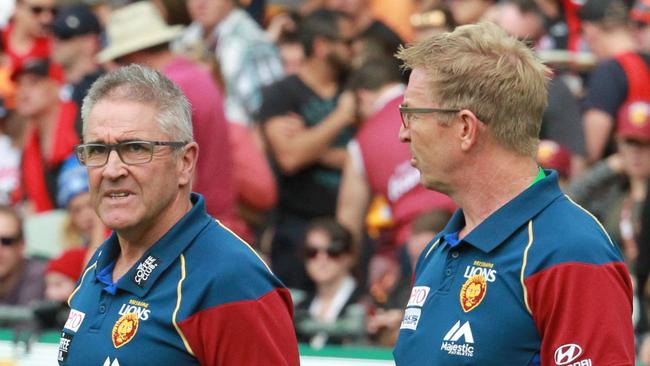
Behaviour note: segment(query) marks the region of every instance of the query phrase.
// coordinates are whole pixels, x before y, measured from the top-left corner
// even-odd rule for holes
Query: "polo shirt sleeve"
[[[524,281],[529,309],[542,339],[541,348],[541,364],[550,366],[570,361],[579,356],[580,360],[590,359],[592,365],[634,365],[634,348],[632,314],[632,286],[630,276],[623,262],[615,260],[593,262],[561,261],[528,276]],[[566,247],[571,247],[574,243],[566,242]],[[584,245],[586,251],[588,246]]]
[[[228,303],[203,310],[180,322],[179,326],[200,364],[205,366],[242,365],[300,365],[292,319],[293,315],[291,298],[288,290],[284,288],[277,288],[256,299]]]

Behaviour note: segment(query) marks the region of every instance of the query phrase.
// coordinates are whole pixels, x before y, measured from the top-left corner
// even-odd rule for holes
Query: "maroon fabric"
[[[289,291],[285,288],[269,292],[258,299],[229,303],[204,310],[179,323],[182,332],[201,365],[206,366],[236,365],[259,366],[273,365],[278,366],[288,366],[299,365],[299,356],[292,318],[293,307]]]
[[[528,299],[535,323],[542,339],[541,352],[541,362],[543,366],[555,366],[555,353],[561,346],[569,344],[581,345],[583,352],[580,359],[590,359],[592,365],[612,365],[629,366],[634,365],[634,346],[632,316],[632,284],[624,263],[620,262],[613,262],[601,265],[578,263],[566,263],[552,267],[528,277],[524,282],[528,292]],[[607,298],[607,307],[601,306]],[[592,335],[599,334],[598,338]]]
[[[447,195],[428,190],[421,185],[418,170],[410,165],[411,154],[407,144],[400,142],[398,137],[401,120],[398,107],[403,98],[401,94],[389,102],[380,110],[364,122],[355,137],[360,147],[364,163],[367,179],[373,194],[381,194],[387,198],[391,209],[397,233],[394,245],[401,245],[408,239],[411,221],[421,214],[434,209],[444,209],[452,211],[457,207]]]
[[[223,103],[223,96],[212,80],[211,75],[199,65],[183,57],[177,57],[161,71],[178,85],[187,97],[192,107],[192,117],[194,137],[200,148],[195,177],[193,183],[193,191],[200,193],[204,196],[208,213],[212,216],[223,221],[232,222],[235,216],[235,200],[236,194],[233,175],[233,161],[229,137],[229,126],[224,114]]]

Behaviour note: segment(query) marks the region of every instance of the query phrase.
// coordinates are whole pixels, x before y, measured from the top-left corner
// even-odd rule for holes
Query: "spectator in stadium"
[[[650,103],[638,102],[623,107],[619,113],[615,135],[618,149],[618,153],[610,156],[597,164],[582,177],[575,180],[569,189],[569,193],[572,198],[599,218],[614,242],[620,245],[626,258],[630,264],[635,262],[639,248],[636,239],[639,235],[641,210],[646,197],[647,180],[650,179]]]
[[[102,76],[90,89],[82,108],[85,144],[79,145],[76,150],[79,160],[88,167],[91,201],[96,212],[113,233],[92,258],[69,302],[72,310],[61,337],[58,362],[62,365],[100,364],[108,360],[117,360],[125,365],[141,361],[142,352],[126,352],[122,350],[147,350],[148,362],[156,364],[200,365],[299,365],[299,357],[292,321],[292,305],[289,293],[249,246],[208,214],[202,196],[190,191],[199,150],[193,138],[190,105],[180,89],[159,72],[133,63]],[[74,321],[80,312],[86,315],[80,324]],[[96,337],[97,333],[112,336]]]
[[[87,91],[91,85],[104,71],[97,63],[97,53],[101,47],[99,37],[102,30],[98,20],[90,9],[84,5],[75,5],[60,8],[52,24],[52,31],[53,39],[51,60],[63,68],[64,82],[62,89],[63,94],[62,98],[71,100],[76,104],[78,111],[75,126],[77,133],[81,135],[81,123],[80,108]]]
[[[305,261],[308,275],[315,284],[315,291],[309,293],[306,299],[296,305],[296,326],[299,341],[307,343],[314,348],[321,348],[326,344],[341,344],[354,337],[359,338],[363,335],[363,328],[353,326],[339,334],[328,334],[327,325],[331,326],[330,330],[336,330],[333,324],[344,319],[351,320],[351,324],[363,324],[363,311],[359,312],[364,288],[359,287],[352,274],[355,256],[353,248],[353,240],[350,232],[332,218],[314,219],[306,231],[304,250]]]
[[[351,20],[349,30],[345,30],[344,36],[349,39],[362,38],[370,39],[379,45],[385,55],[392,56],[404,42],[391,28],[381,21],[375,18],[370,10],[370,0],[325,0],[325,4],[328,9],[341,12],[347,15]]]
[[[271,246],[271,260],[274,271],[288,287],[305,288],[309,285],[305,275],[301,254],[305,229],[309,221],[317,217],[334,216],[342,166],[345,158],[345,146],[353,134],[353,126],[356,120],[356,105],[352,93],[343,93],[343,85],[340,81],[347,71],[350,59],[350,51],[341,29],[344,18],[340,13],[324,10],[319,10],[305,17],[300,27],[300,33],[306,57],[297,74],[289,76],[264,89],[263,102],[259,116],[275,169],[279,192],[279,202],[271,223],[275,231]]]
[[[186,30],[181,40],[182,44],[191,49],[196,48],[198,44],[202,45],[216,62],[225,93],[225,113],[229,121],[250,126],[262,102],[261,89],[284,76],[283,69],[278,49],[266,38],[266,34],[260,27],[238,4],[237,0],[187,0],[187,6],[193,22]]]
[[[26,60],[36,58],[47,58],[50,54],[51,42],[49,36],[49,27],[52,22],[57,11],[56,4],[56,0],[17,0],[14,14],[9,24],[1,33],[2,41],[11,60],[14,67],[18,67]]]
[[[45,299],[62,303],[67,301],[69,297],[73,292],[86,264],[86,259],[88,248],[84,247],[67,249],[59,256],[49,261],[45,269]]]
[[[16,70],[13,76],[17,83],[17,113],[26,119],[28,123],[21,167],[22,191],[22,197],[30,202],[35,212],[43,212],[56,208],[56,182],[62,162],[73,153],[74,146],[79,143],[79,137],[75,129],[75,122],[77,114],[77,108],[73,101],[62,101],[59,97],[59,88],[63,80],[62,69],[46,59],[35,59],[24,62],[22,66]]]
[[[594,55],[598,58],[599,62],[590,75],[584,105],[583,121],[588,159],[592,163],[614,152],[614,133],[616,125],[616,117],[623,104],[633,99],[644,97],[650,102],[650,93],[647,87],[650,82],[650,55],[640,52],[631,27],[628,8],[624,0],[588,0],[579,12],[584,38]]]
[[[44,268],[44,263],[25,257],[25,245],[22,228],[23,221],[15,209],[9,206],[0,206],[0,305],[28,305],[43,298],[45,286],[43,278]]]
[[[451,217],[451,213],[447,210],[441,209],[434,209],[415,218],[410,228],[411,232],[401,259],[401,271],[395,275],[391,285],[379,290],[384,294],[377,294],[378,289],[371,287],[370,292],[373,301],[374,311],[369,312],[367,320],[367,329],[370,339],[373,344],[385,347],[394,347],[399,331],[400,325],[404,315],[404,307],[407,303],[411,288],[412,275],[419,257],[426,246],[445,226]]]
[[[632,365],[634,361],[634,338],[632,326],[632,287],[629,274],[618,249],[595,219],[565,196],[559,189],[556,172],[540,169],[535,160],[542,115],[547,103],[546,89],[548,70],[525,44],[508,35],[494,23],[482,23],[457,27],[453,32],[430,38],[401,51],[398,56],[412,71],[400,110],[403,118],[400,139],[409,145],[413,157],[411,161],[419,170],[424,187],[448,194],[460,206],[447,225],[425,248],[416,267],[412,293],[406,308],[394,354],[397,366],[420,364],[451,364],[461,359],[470,364],[541,364],[579,362]],[[495,337],[494,319],[506,324]]]
[[[107,230],[91,206],[87,170],[84,166],[80,164],[74,155],[65,160],[62,165],[60,173],[57,180],[57,198],[58,206],[66,209],[68,216],[64,223],[62,248],[74,248],[79,247],[90,248],[92,254],[97,247],[104,241],[107,235]]]
[[[541,167],[545,169],[552,169],[557,171],[558,175],[559,184],[562,189],[567,189],[571,175],[571,154],[568,149],[555,141],[551,140],[540,140],[537,151],[536,160]]]
[[[451,31],[456,27],[456,23],[448,7],[444,4],[437,3],[426,8],[423,8],[422,11],[414,14],[410,18],[411,25],[414,29],[414,41],[419,41],[434,35]]]

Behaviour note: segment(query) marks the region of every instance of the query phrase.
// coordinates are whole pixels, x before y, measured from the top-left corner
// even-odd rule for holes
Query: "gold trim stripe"
[[[565,193],[565,197],[572,203],[590,216],[599,226],[608,239],[611,245],[614,246],[614,244],[611,238],[600,221],[590,212],[586,209],[574,201],[567,195]]]
[[[94,263],[85,270],[79,282],[79,284],[70,295],[67,300],[67,303],[70,308],[71,301],[73,297],[78,291],[83,283],[85,277],[88,272],[92,269],[96,267],[97,263],[97,261],[94,262]]]
[[[425,258],[428,257],[428,256],[435,247],[439,244],[440,240],[440,237],[430,248],[427,252],[425,256]]]
[[[177,332],[181,338],[187,350],[190,355],[195,356],[195,355],[188,342],[178,325],[176,319],[177,315],[182,299],[182,284],[186,278],[185,259],[183,254],[180,255],[181,271],[181,277],[178,283],[177,288],[177,301],[175,309],[172,318],[172,322]]]
[[[523,291],[523,296],[525,305],[528,312],[532,315],[532,311],[529,304],[527,296],[527,289],[525,285],[524,280],[525,271],[527,263],[527,259],[529,250],[532,245],[534,238],[533,231],[532,220],[530,220],[528,226],[528,232],[529,240],[524,252],[523,257],[522,267],[521,269],[520,280]]]
[[[215,219],[218,225],[219,225],[223,228],[229,232],[242,242],[248,249],[252,251],[255,256],[262,262],[269,272],[273,273],[270,268],[266,263],[252,247],[244,240],[235,233],[229,228],[224,225],[218,220]]]

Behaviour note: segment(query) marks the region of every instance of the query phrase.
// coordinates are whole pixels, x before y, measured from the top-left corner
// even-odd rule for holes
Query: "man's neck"
[[[492,214],[524,191],[533,183],[539,172],[537,164],[531,157],[521,156],[502,150],[483,157],[486,161],[463,170],[467,173],[462,177],[458,177],[456,188],[450,195],[462,208],[465,219],[465,226],[460,233],[460,238],[464,237]]]
[[[156,220],[147,227],[143,228],[139,227],[135,229],[127,230],[116,230],[120,248],[120,252],[113,270],[113,277],[114,281],[120,278],[141,258],[143,254],[165,235],[185,214],[191,210],[192,205],[186,195],[180,194],[175,199],[187,201],[175,202],[168,210],[172,211],[174,215],[169,215],[160,220]]]

